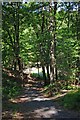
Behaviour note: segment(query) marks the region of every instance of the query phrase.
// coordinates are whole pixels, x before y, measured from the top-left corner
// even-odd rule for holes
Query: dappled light
[[[31,1],[25,2],[1,2],[2,6],[2,31],[1,29],[2,35],[2,63],[2,87],[2,119],[17,120],[25,120],[29,118],[33,120],[40,118],[42,120],[47,118],[54,119],[60,118],[67,119],[65,118],[73,119],[80,118],[80,2],[57,2],[50,0],[50,2],[29,2]]]
[[[10,116],[12,116],[12,118],[21,118],[19,119],[26,118],[51,118],[64,117],[62,116],[67,117],[72,117],[73,114],[75,117],[74,112],[75,111],[71,112],[67,110],[61,108],[63,107],[58,106],[60,105],[56,103],[55,100],[60,97],[63,97],[58,95],[55,98],[55,96],[50,98],[44,97],[43,92],[42,93],[41,89],[36,89],[41,87],[38,85],[38,81],[34,82],[36,81],[33,82],[31,79],[30,84],[26,84],[22,93],[23,94],[14,99],[10,99],[9,104],[8,102],[9,107],[8,105],[8,111],[3,111],[3,117],[4,119],[6,115],[8,118],[8,114]],[[76,118],[79,114],[80,113],[76,113]],[[64,93],[63,96],[65,95]],[[10,106],[10,110],[9,108]]]

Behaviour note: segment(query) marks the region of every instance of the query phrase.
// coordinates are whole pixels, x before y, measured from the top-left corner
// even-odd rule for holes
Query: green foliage
[[[19,86],[18,85],[15,81],[14,83],[9,80],[7,80],[7,82],[8,86],[4,87],[4,85],[2,89],[3,95],[3,100],[4,98],[7,99],[15,97],[20,94],[21,87]]]
[[[52,84],[48,85],[44,87],[44,93],[46,94],[51,92],[53,94],[51,95],[62,94],[62,91],[65,90],[77,90],[78,88],[78,87],[74,85],[75,86],[71,85],[70,81],[64,81],[66,80],[61,81],[59,80],[57,81]]]
[[[61,104],[62,105],[67,108],[71,109],[75,109],[80,110],[80,89],[76,90],[75,90],[71,92],[70,92],[63,97],[59,99],[59,101]]]
[[[3,65],[5,67],[11,68],[15,68],[15,63],[18,64],[18,61],[16,57],[17,54],[19,58],[20,56],[22,60],[28,67],[30,62],[34,64],[35,62],[39,62],[45,66],[48,65],[50,66],[51,62],[50,64],[51,59],[50,52],[51,40],[53,40],[52,35],[50,31],[50,26],[51,22],[50,17],[52,20],[54,11],[54,7],[52,7],[52,14],[49,10],[49,4],[51,3],[41,3],[31,2],[26,4],[18,3],[13,3],[3,2],[2,9],[2,17],[3,21],[2,30],[3,36],[2,34],[2,39]],[[80,25],[79,21],[78,10],[77,8],[74,12],[73,8],[76,8],[77,3],[70,3],[70,11],[69,10],[69,4],[64,2],[62,3],[58,3],[57,10],[58,8],[57,12],[55,16],[56,20],[56,26],[52,25],[56,29],[54,34],[56,35],[56,42],[55,40],[56,45],[54,49],[55,53],[56,63],[58,75],[58,80],[71,80],[76,79],[76,75],[79,71],[79,62],[77,62],[77,59],[79,59],[79,33],[80,33],[78,27]],[[62,85],[62,87],[59,83],[60,88],[65,89],[72,89],[71,86],[66,86]],[[16,91],[14,90],[18,88],[13,88],[12,92],[13,91]],[[41,76],[36,75],[32,75],[34,76],[41,77]],[[49,86],[54,89],[54,84],[53,87]],[[42,31],[42,27],[43,25],[43,29]],[[19,37],[17,40],[17,36]],[[20,28],[19,29],[19,30],[16,29]],[[53,21],[52,24],[54,23]]]
[[[3,99],[7,99],[15,97],[20,94],[20,92],[22,88],[20,84],[22,83],[18,83],[16,79],[16,77],[14,80],[8,76],[8,75],[3,73],[3,78],[2,85],[3,83],[2,91],[3,95],[2,93],[3,97],[2,95]]]
[[[54,83],[49,85],[48,85],[44,87],[44,93],[49,94],[47,93],[52,93],[52,95],[55,95],[59,93],[61,88],[61,87],[58,83]]]
[[[43,80],[43,76],[39,74],[38,76],[38,73],[32,73],[31,76],[35,78],[37,78]]]
[[[14,85],[12,88],[10,83],[9,85],[11,86],[5,87],[4,86],[2,90],[3,94],[3,99],[5,97],[7,98],[5,99],[14,97],[18,95],[20,91],[20,87],[17,87],[19,86],[14,83],[13,85]]]

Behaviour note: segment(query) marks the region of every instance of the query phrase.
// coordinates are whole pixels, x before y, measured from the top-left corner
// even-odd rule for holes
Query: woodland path
[[[49,98],[45,97],[44,96],[42,92],[42,87],[40,83],[39,85],[39,82],[34,79],[34,81],[32,80],[29,81],[28,84],[26,84],[23,90],[23,91],[22,95],[18,96],[16,99],[12,100],[10,104],[11,104],[11,107],[12,105],[14,109],[13,110],[10,106],[10,110],[8,110],[8,113],[6,109],[6,113],[7,117],[6,120],[29,120],[27,119],[31,118],[31,120],[35,120],[35,118],[40,118],[40,120],[48,118],[54,119],[52,118],[61,118],[61,120],[66,118],[73,119],[80,119],[80,113],[74,111],[70,111],[62,108],[58,103],[53,100],[53,98]]]

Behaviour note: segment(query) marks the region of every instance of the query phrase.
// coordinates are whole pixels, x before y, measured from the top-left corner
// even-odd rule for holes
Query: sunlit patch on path
[[[10,116],[10,120],[11,118],[15,119],[16,118],[20,120],[21,119],[26,118],[24,119],[31,118],[79,118],[80,116],[80,114],[78,113],[76,113],[73,111],[66,110],[61,107],[55,102],[54,101],[55,98],[53,97],[54,98],[50,98],[44,97],[42,90],[43,89],[40,85],[39,87],[38,81],[31,81],[33,80],[29,81],[29,83],[25,85],[22,95],[21,95],[14,99],[11,99],[9,105],[10,103],[10,108],[7,110],[3,112],[4,119],[5,118],[6,118]]]

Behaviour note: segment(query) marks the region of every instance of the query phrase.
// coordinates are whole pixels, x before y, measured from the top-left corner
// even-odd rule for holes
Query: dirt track
[[[35,118],[42,118],[40,119],[47,118],[65,118],[63,119],[68,118],[71,120],[72,118],[77,119],[75,118],[80,119],[80,113],[73,111],[69,111],[64,109],[57,104],[57,102],[54,102],[54,100],[50,98],[46,98],[44,97],[42,91],[41,93],[42,88],[40,84],[36,81],[29,81],[29,85],[28,83],[24,88],[22,95],[19,96],[15,99],[10,101],[12,102],[8,103],[11,104],[9,105],[13,107],[11,109],[11,107],[7,110],[4,112],[3,113],[4,118],[7,120],[7,119],[10,120],[12,119],[15,120],[15,119],[20,120],[20,119],[23,120],[25,119],[26,120],[29,118],[31,118],[33,120],[33,119],[35,120]]]

